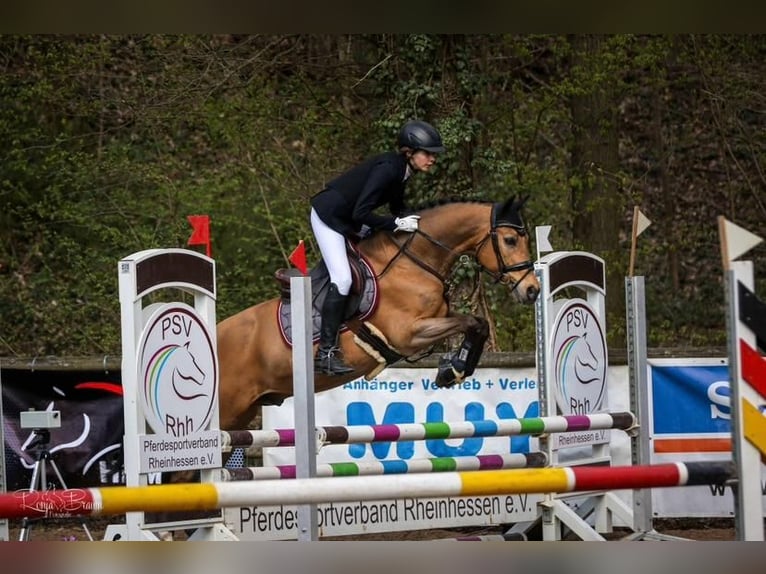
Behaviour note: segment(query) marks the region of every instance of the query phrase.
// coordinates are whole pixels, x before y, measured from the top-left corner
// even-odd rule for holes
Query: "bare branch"
[[[350,88],[353,89],[360,84],[373,73],[376,69],[382,65],[392,57],[390,53],[381,61],[376,64],[360,79]]]

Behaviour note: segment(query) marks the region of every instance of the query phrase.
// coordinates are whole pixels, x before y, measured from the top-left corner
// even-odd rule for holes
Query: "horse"
[[[362,318],[352,310],[338,339],[346,364],[354,369],[344,376],[330,376],[317,373],[314,378],[315,392],[322,392],[363,376],[370,378],[388,365],[426,351],[451,336],[464,335],[460,348],[443,356],[438,366],[436,385],[447,387],[459,383],[474,372],[489,334],[489,324],[483,317],[453,312],[449,305],[446,282],[458,257],[467,253],[497,282],[507,286],[518,303],[533,304],[541,290],[530,257],[530,238],[521,214],[526,198],[511,197],[502,202],[471,200],[449,200],[430,204],[416,211],[420,217],[418,230],[413,233],[398,233],[378,230],[354,243],[353,248],[372,276],[367,279],[375,288],[374,303]],[[217,323],[217,349],[219,364],[219,420],[222,430],[246,429],[263,405],[279,405],[293,393],[292,350],[280,327],[280,314],[287,304],[282,297],[276,297],[247,308]],[[314,299],[314,313],[318,313],[319,301]]]

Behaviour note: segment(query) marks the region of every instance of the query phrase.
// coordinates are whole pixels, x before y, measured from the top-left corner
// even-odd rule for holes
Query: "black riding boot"
[[[322,307],[320,337],[319,347],[314,362],[314,368],[315,372],[327,375],[342,375],[350,373],[354,370],[344,363],[338,345],[338,336],[347,296],[340,294],[336,285],[331,283],[325,300]]]

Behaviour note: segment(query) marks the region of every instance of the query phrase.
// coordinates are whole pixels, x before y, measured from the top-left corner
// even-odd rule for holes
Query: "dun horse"
[[[419,230],[414,233],[377,232],[354,245],[360,257],[362,271],[368,271],[367,284],[356,299],[358,309],[348,309],[348,319],[339,339],[345,362],[355,370],[344,376],[315,375],[315,391],[321,392],[362,376],[371,376],[387,365],[425,350],[450,336],[465,335],[460,348],[441,359],[436,380],[439,386],[451,386],[474,372],[489,333],[487,321],[480,317],[452,312],[445,294],[447,277],[457,258],[463,254],[472,255],[484,271],[511,290],[516,300],[522,303],[533,303],[539,292],[539,284],[533,272],[528,235],[520,212],[524,201],[511,198],[501,203],[458,201],[439,204],[420,210]],[[217,328],[218,351],[220,370],[220,422],[223,429],[245,428],[255,415],[260,405],[279,404],[293,392],[292,353],[285,330],[289,323],[289,302],[276,298],[250,307],[220,322]],[[321,302],[321,265],[312,271],[315,313]]]

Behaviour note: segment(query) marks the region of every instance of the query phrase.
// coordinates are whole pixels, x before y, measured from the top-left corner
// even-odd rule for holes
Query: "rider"
[[[330,276],[330,286],[321,311],[320,341],[315,360],[315,372],[330,375],[344,375],[354,370],[343,362],[338,345],[338,335],[343,316],[346,300],[352,284],[351,270],[346,253],[346,237],[357,240],[373,230],[416,232],[419,215],[405,215],[404,189],[409,177],[416,171],[428,172],[435,161],[436,154],[445,151],[440,134],[431,124],[418,120],[411,120],[402,125],[397,140],[398,152],[387,152],[370,157],[329,182],[323,190],[312,197],[310,219],[314,235]],[[372,212],[387,203],[392,215],[381,215]]]

